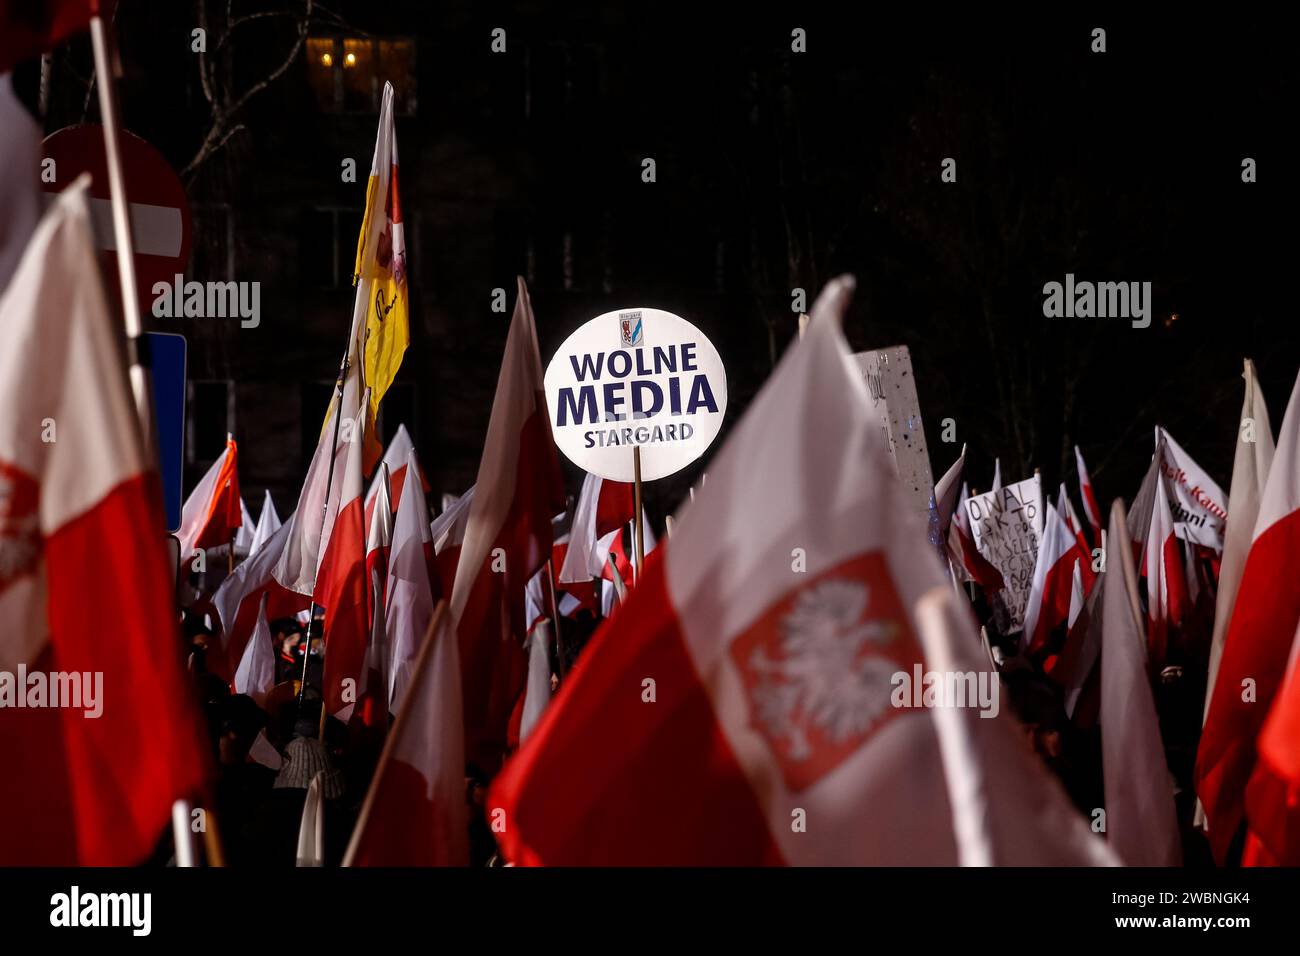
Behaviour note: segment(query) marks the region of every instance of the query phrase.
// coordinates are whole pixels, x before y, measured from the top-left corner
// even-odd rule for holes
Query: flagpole
[[[105,148],[108,186],[110,191],[113,226],[129,368],[129,376],[147,458],[151,460],[154,456],[155,440],[148,366],[147,341],[143,336],[134,260],[134,247],[119,144],[119,117],[111,39],[96,2],[90,26],[95,67],[98,77],[98,94]]]
[[[376,787],[393,756],[394,745],[414,708],[403,706],[398,712],[386,738],[378,761],[373,772],[369,786],[341,864],[342,867],[351,867],[359,848],[360,839],[369,820],[376,797]],[[415,676],[407,691],[407,697],[414,700],[426,680],[427,660],[432,653],[433,644],[441,624],[441,618],[449,612],[446,599],[439,599],[414,664],[413,672]],[[448,636],[454,638],[454,632]]]
[[[337,402],[332,440],[331,452],[318,538],[318,542],[322,539],[327,518],[343,410],[342,406],[349,363],[348,353],[346,351],[340,367],[337,383]],[[307,672],[316,617],[315,613],[317,605],[314,599],[315,585],[315,573],[313,579],[313,593],[304,652],[304,660],[298,698],[298,710],[300,717],[304,705],[307,682]],[[325,700],[322,687],[321,699],[322,715],[320,724],[322,741],[323,737]]]
[[[644,561],[644,543],[641,463],[640,446],[636,445],[634,449],[634,527],[636,540],[634,553],[636,578],[639,581]]]
[[[552,615],[555,622],[555,630],[557,658],[560,679],[563,680],[565,676],[564,650],[560,617],[558,606],[552,560],[548,559],[546,566],[547,576],[547,582],[549,587]]]

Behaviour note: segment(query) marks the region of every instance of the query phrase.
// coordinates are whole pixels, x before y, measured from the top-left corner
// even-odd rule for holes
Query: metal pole
[[[113,226],[129,366],[129,375],[147,458],[153,459],[155,444],[153,415],[148,372],[148,360],[139,311],[139,302],[134,264],[134,248],[119,145],[119,115],[116,94],[114,62],[108,28],[97,12],[90,20],[91,37],[98,82],[99,101],[105,144],[108,185],[110,191]]]
[[[638,582],[644,561],[644,542],[641,465],[640,446],[634,446],[634,502],[635,560],[636,577]]]
[[[342,405],[349,362],[346,352],[341,364],[337,384],[337,401],[327,481],[321,518],[321,529],[318,541],[322,538],[328,514],[329,503],[336,458],[338,441],[343,410]],[[307,672],[316,617],[316,604],[313,597],[310,607],[310,614],[305,642],[302,676],[298,698],[298,711],[301,718],[307,683]],[[322,714],[325,706],[322,687]],[[353,440],[357,440],[360,436],[354,436]]]
[[[552,615],[555,622],[555,632],[558,668],[560,681],[564,679],[566,672],[562,633],[552,561],[549,558],[546,565],[547,581],[549,587]]]

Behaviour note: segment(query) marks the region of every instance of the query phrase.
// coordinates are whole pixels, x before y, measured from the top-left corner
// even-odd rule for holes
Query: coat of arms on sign
[[[642,315],[640,311],[619,313],[621,340],[624,346],[636,346],[641,344],[643,339],[642,322]]]

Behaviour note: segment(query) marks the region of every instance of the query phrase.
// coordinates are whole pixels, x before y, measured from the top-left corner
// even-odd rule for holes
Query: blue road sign
[[[187,344],[184,336],[177,334],[146,332],[145,337],[148,341],[159,455],[159,471],[163,489],[167,530],[173,533],[179,529],[183,502],[182,481],[183,477],[187,359]]]

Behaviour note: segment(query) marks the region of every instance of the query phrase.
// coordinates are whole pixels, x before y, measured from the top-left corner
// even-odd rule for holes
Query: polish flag
[[[233,683],[235,693],[248,695],[260,706],[264,706],[265,699],[275,684],[275,656],[274,641],[266,614],[267,597],[264,593],[261,599],[252,635],[243,652]]]
[[[474,487],[472,486],[463,495],[446,504],[442,513],[431,521],[430,528],[435,558],[433,583],[436,598],[446,599],[452,593],[459,558],[470,516],[474,495]]]
[[[274,572],[276,581],[284,588],[309,597],[315,592],[319,568],[326,551],[343,496],[350,449],[354,441],[363,442],[361,420],[362,399],[350,383],[355,376],[348,371],[341,403],[337,394],[331,405],[330,419],[322,431],[299,496],[297,506],[287,524],[291,528]],[[342,417],[335,428],[333,418],[342,405]]]
[[[1076,863],[1109,859],[1105,849],[1023,743],[1023,732],[1005,711],[984,720],[972,709],[891,706],[894,674],[912,675],[928,664],[938,671],[990,672],[969,616],[963,616],[892,469],[863,380],[853,372],[839,323],[852,283],[838,278],[819,299],[805,335],[794,343],[709,467],[712,480],[684,507],[670,543],[648,562],[626,605],[597,633],[565,687],[491,788],[488,813],[503,811],[502,852],[516,864],[645,865]],[[807,573],[790,572],[794,548],[807,551]],[[938,626],[919,611],[938,602]]]
[[[1148,596],[1148,647],[1152,671],[1158,673],[1165,665],[1170,637],[1181,627],[1188,608],[1185,577],[1179,543],[1176,537],[1166,477],[1158,466],[1162,459],[1162,452],[1159,448],[1150,468],[1156,470],[1151,514],[1143,548],[1142,561]]]
[[[1071,598],[1072,572],[1079,556],[1077,544],[1057,509],[1048,503],[1046,507],[1045,526],[1041,537],[1026,608],[1021,646],[1031,655],[1045,647],[1053,631],[1067,622]]]
[[[423,494],[407,494],[402,496],[394,521],[386,591],[386,638],[391,653],[389,697],[389,709],[399,715],[413,677],[416,658],[433,614],[436,602],[430,579],[432,540],[429,517]],[[419,469],[413,449],[408,455],[407,469]]]
[[[362,461],[364,454],[364,412],[359,412],[354,420],[354,434],[344,443],[346,452],[341,471],[333,477],[340,489],[336,515],[326,541],[313,595],[314,601],[325,609],[325,655],[322,695],[329,715],[351,714],[361,684],[369,633],[368,584],[366,574],[366,530],[364,516]]]
[[[1092,551],[1082,530],[1082,525],[1066,490],[1065,483],[1061,482],[1058,494],[1057,509],[1075,540],[1080,558],[1080,571],[1083,581],[1085,595],[1090,592],[1097,576],[1092,566]]]
[[[368,591],[369,633],[357,706],[352,715],[364,726],[371,728],[387,727],[390,694],[391,652],[387,637],[387,588],[394,519],[389,498],[390,485],[387,464],[382,462],[376,471],[376,489],[371,516],[368,521],[365,568]]]
[[[964,444],[960,455],[935,486],[934,493],[936,512],[938,516],[940,533],[946,540],[953,515],[964,487],[962,480],[966,450]]]
[[[408,471],[408,458],[415,453],[413,442],[403,423],[398,427],[383,456],[382,463],[387,467],[389,487],[389,497],[394,513],[400,505],[401,494]],[[377,487],[377,476],[367,492],[365,505],[366,525],[369,528]],[[427,494],[431,489],[417,459],[417,471],[420,475],[422,490]]]
[[[440,602],[423,640],[404,705],[387,740],[342,865],[346,866],[465,866],[469,861],[460,667],[456,637],[444,602]]]
[[[1221,864],[1243,816],[1243,793],[1256,761],[1256,737],[1278,693],[1300,618],[1300,588],[1289,584],[1300,561],[1300,381],[1298,377],[1283,420],[1276,451],[1263,492],[1250,549],[1240,581],[1199,746],[1195,775],[1197,792],[1206,813],[1211,847]]]
[[[1121,547],[1110,555],[1101,595],[1101,729],[1107,841],[1126,866],[1176,866],[1181,864],[1181,846],[1173,792],[1149,678],[1143,639],[1143,626],[1135,566],[1128,549]],[[1116,500],[1111,510],[1108,538],[1123,542],[1127,536],[1123,503]]]
[[[175,799],[193,799],[205,783],[208,750],[188,681],[179,661],[172,572],[168,566],[158,479],[140,433],[119,340],[101,285],[87,201],[88,177],[81,177],[52,200],[0,301],[0,406],[0,672],[11,679],[23,669],[28,677],[0,692],[30,700],[38,676],[48,685],[52,677],[83,706],[6,707],[0,720],[0,760],[5,784],[0,785],[0,865],[128,866],[144,862],[167,827]],[[41,441],[42,421],[57,427],[57,440]],[[114,560],[101,560],[107,547]]]
[[[570,536],[566,532],[556,537],[552,550],[552,557],[549,568],[545,564],[530,580],[525,591],[525,618],[527,631],[531,632],[540,620],[551,617],[551,588],[554,587],[558,611],[562,617],[572,617],[585,607],[595,614],[599,611],[595,582],[589,578],[577,583],[561,586],[547,579],[553,569],[562,565],[570,548]]]
[[[634,519],[633,485],[609,480],[587,473],[575,508],[568,547],[562,567],[557,566],[559,584],[588,583],[603,576],[612,534]]]
[[[1300,866],[1300,722],[1300,630],[1292,645],[1287,674],[1257,741],[1258,759],[1246,791],[1245,811],[1250,831],[1242,865],[1261,866]]]
[[[1070,605],[1067,620],[1067,628],[1073,628],[1086,606],[1086,592],[1083,584],[1080,559],[1075,559],[1072,576]]]
[[[232,682],[256,627],[263,596],[267,598],[266,614],[268,621],[296,615],[310,607],[309,597],[284,588],[275,579],[273,573],[292,532],[293,516],[289,521],[275,531],[268,540],[227,576],[211,600],[221,624],[221,635],[217,642],[209,646],[206,660],[209,670]]]
[[[970,524],[967,504],[969,497],[967,485],[963,483],[957,505],[953,513],[948,536],[948,545],[954,566],[965,579],[979,584],[986,594],[990,595],[1003,589],[1005,585],[1000,571],[979,552],[974,540]]]
[[[460,643],[468,758],[490,771],[504,750],[509,717],[526,677],[526,660],[521,649],[524,636],[524,588],[550,555],[552,543],[551,516],[565,510],[567,502],[543,390],[543,374],[532,310],[524,280],[519,277],[517,299],[508,335],[485,443],[451,597],[450,616]]]
[[[1229,498],[1231,507],[1226,521],[1224,549],[1219,573],[1205,703],[1205,717],[1207,717],[1228,629],[1255,527],[1266,482],[1274,456],[1275,445],[1269,416],[1252,360],[1244,359],[1245,391],[1238,432]],[[1246,422],[1250,423],[1251,434],[1246,433]]]
[[[264,501],[249,547],[248,557],[251,557],[262,549],[282,524],[268,489],[264,494]]]
[[[207,549],[231,543],[242,524],[241,505],[237,468],[237,448],[233,438],[228,438],[227,446],[206,473],[184,503],[180,527],[176,534],[183,568],[187,568],[194,557],[196,549]]]
[[[1080,493],[1086,515],[1092,530],[1093,541],[1098,542],[1101,530],[1101,521],[1100,512],[1086,465],[1080,449],[1076,444],[1074,448]]]
[[[1078,559],[1073,572],[1071,599],[1066,638],[1049,672],[1051,679],[1063,689],[1065,713],[1080,727],[1094,726],[1097,706],[1097,681],[1093,673],[1098,659],[1101,642],[1100,628],[1095,620],[1099,613],[1096,607],[1099,590],[1095,588],[1091,594],[1085,594]]]

